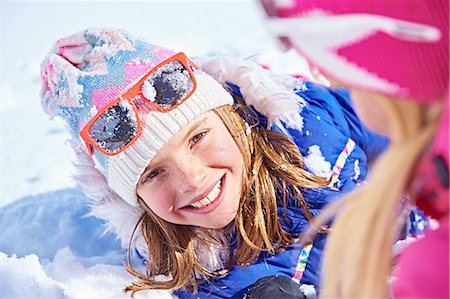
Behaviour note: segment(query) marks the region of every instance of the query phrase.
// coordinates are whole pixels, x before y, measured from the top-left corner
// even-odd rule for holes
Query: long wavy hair
[[[309,220],[313,219],[306,202],[301,193],[301,189],[326,187],[330,180],[312,174],[305,170],[302,157],[296,145],[283,134],[275,131],[253,127],[249,133],[249,124],[243,118],[252,124],[250,114],[243,112],[242,105],[232,107],[227,105],[213,110],[220,117],[235,141],[242,155],[244,163],[241,198],[235,220],[224,229],[214,230],[170,223],[160,218],[140,200],[145,210],[140,220],[142,232],[148,248],[149,261],[147,265],[146,274],[139,273],[132,266],[129,258],[126,267],[129,272],[140,280],[125,288],[125,292],[131,291],[131,295],[140,290],[153,289],[186,289],[193,293],[197,292],[199,283],[220,275],[225,275],[232,264],[244,265],[254,262],[262,251],[272,254],[281,251],[294,241],[295,236],[291,236],[280,226],[278,208],[281,204],[286,208],[288,199],[295,198]],[[213,247],[228,249],[223,269],[219,271],[206,267],[201,261],[202,255]],[[236,249],[231,252],[226,237],[235,234],[236,239]],[[159,275],[165,275],[166,279],[160,279]]]

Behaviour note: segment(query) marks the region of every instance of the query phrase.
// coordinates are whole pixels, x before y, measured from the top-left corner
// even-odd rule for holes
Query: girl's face
[[[235,218],[240,201],[243,164],[243,158],[235,142],[223,122],[212,110],[201,115],[176,134],[155,156],[149,164],[139,180],[137,187],[137,193],[156,215],[169,222],[177,224],[198,226],[208,228],[222,228],[228,224]]]

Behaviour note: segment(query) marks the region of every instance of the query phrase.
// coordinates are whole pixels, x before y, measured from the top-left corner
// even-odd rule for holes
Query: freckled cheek
[[[242,156],[241,155],[237,147],[235,148],[231,145],[224,144],[224,146],[218,146],[214,151],[210,151],[210,156],[218,161],[229,162],[231,158],[232,159],[238,158]]]
[[[213,159],[218,162],[222,164],[225,164],[229,158],[230,157],[229,152],[222,148],[220,148],[212,155],[210,155],[210,158]]]
[[[228,147],[229,148],[225,148],[221,151],[219,153],[220,156],[218,158],[221,162],[229,168],[235,169],[236,170],[237,168],[241,169],[243,165],[243,159],[242,155],[237,147],[236,148],[232,148]]]
[[[172,196],[167,192],[163,190],[158,190],[160,191],[152,192],[151,196],[147,196],[146,202],[148,206],[152,211],[158,215],[162,215],[173,209],[174,201]]]

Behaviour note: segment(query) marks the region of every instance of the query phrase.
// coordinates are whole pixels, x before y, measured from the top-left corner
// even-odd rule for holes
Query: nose
[[[176,170],[176,175],[172,176],[174,180],[173,184],[174,183],[180,193],[185,194],[195,191],[202,187],[205,181],[206,175],[205,168],[199,159],[191,156],[187,157],[185,156],[177,159],[174,166]]]

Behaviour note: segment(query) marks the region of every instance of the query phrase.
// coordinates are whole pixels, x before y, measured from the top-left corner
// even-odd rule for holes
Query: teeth
[[[212,203],[216,199],[220,192],[221,182],[220,180],[217,184],[208,195],[204,198],[190,205],[191,207],[196,208],[202,208]]]

